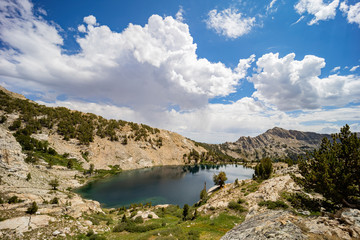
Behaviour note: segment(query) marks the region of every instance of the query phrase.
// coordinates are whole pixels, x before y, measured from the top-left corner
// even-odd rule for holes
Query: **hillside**
[[[42,160],[50,164],[67,166],[69,159],[75,161],[71,164],[78,168],[88,169],[92,163],[95,169],[109,169],[111,165],[125,170],[161,165],[177,165],[198,162],[200,155],[209,160],[215,160],[206,154],[207,151],[190,140],[170,131],[162,130],[141,124],[119,120],[108,120],[93,114],[74,111],[61,107],[52,108],[41,105],[25,99],[22,95],[12,93],[4,89],[0,89],[0,126],[13,134],[21,145],[30,162]],[[52,156],[57,156],[58,161],[51,162]]]
[[[330,135],[326,134],[320,134],[312,132],[304,132],[293,130],[287,130],[277,127],[275,127],[255,137],[241,137],[235,142],[228,142],[218,145],[218,148],[223,152],[235,158],[244,159],[250,161],[258,160],[265,157],[269,157],[273,159],[279,159],[290,158],[295,159],[299,155],[303,155],[308,151],[312,150],[320,145],[321,141],[324,137],[330,138]]]

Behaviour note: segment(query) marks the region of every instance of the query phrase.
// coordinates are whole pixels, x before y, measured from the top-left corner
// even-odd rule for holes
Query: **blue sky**
[[[360,131],[360,2],[352,0],[299,0],[295,1],[273,0],[249,1],[244,0],[230,1],[169,1],[63,0],[51,1],[5,0],[0,3],[0,84],[33,100],[49,106],[64,106],[82,111],[96,113],[108,118],[122,119],[142,123],[177,132],[198,141],[214,143],[233,141],[244,135],[254,136],[276,126],[306,131],[335,132],[345,123],[350,123],[352,131]]]

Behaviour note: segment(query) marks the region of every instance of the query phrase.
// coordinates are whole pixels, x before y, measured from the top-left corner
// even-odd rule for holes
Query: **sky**
[[[199,0],[195,1],[185,0],[135,0],[131,1],[109,0],[33,0],[0,0],[0,85],[39,103],[49,106],[63,106],[80,111],[95,113],[107,118],[127,120],[173,131],[197,141],[211,143],[235,141],[241,136],[256,136],[275,126],[290,129],[323,133],[336,133],[343,125],[349,124],[352,131],[360,131],[360,3],[356,0],[261,0],[257,1],[243,0],[219,1]]]

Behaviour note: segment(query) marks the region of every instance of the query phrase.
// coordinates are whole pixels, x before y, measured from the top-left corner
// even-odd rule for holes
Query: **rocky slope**
[[[207,203],[197,209],[203,213],[216,215],[229,210],[229,202],[242,199],[242,204],[246,210],[245,214],[245,221],[238,225],[228,232],[221,238],[222,240],[259,239],[282,239],[286,240],[315,239],[360,239],[360,211],[357,209],[342,209],[334,214],[324,211],[316,214],[305,209],[295,207],[283,196],[287,195],[304,193],[302,188],[297,185],[290,176],[289,173],[296,173],[297,169],[296,165],[289,168],[284,163],[279,163],[275,165],[275,172],[274,177],[259,183],[252,180],[245,180],[239,181],[239,184],[234,183],[228,184],[223,188],[213,193]],[[288,206],[274,209],[269,209],[265,206],[260,205],[264,201],[281,201]],[[322,198],[318,195],[312,195],[305,193],[312,199]]]
[[[238,158],[248,160],[257,160],[265,157],[276,158],[296,158],[297,155],[306,153],[306,151],[312,150],[320,145],[321,141],[324,137],[330,138],[330,135],[326,134],[320,134],[312,132],[304,132],[293,130],[287,130],[277,127],[275,127],[256,137],[241,137],[235,142],[228,142],[218,145],[219,149],[235,158]]]

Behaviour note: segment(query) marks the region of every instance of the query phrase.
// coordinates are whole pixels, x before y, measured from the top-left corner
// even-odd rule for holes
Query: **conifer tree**
[[[360,140],[355,133],[351,133],[349,125],[345,125],[340,131],[340,134],[332,134],[332,142],[327,138],[323,138],[320,148],[310,153],[303,159],[299,163],[299,170],[304,178],[303,183],[306,187],[324,195],[328,199],[336,203],[341,203],[348,207],[353,207],[360,208],[360,198]]]
[[[225,172],[221,171],[218,175],[214,174],[213,176],[213,180],[215,185],[219,185],[220,187],[220,188],[224,185],[226,180],[227,180],[227,177]]]

